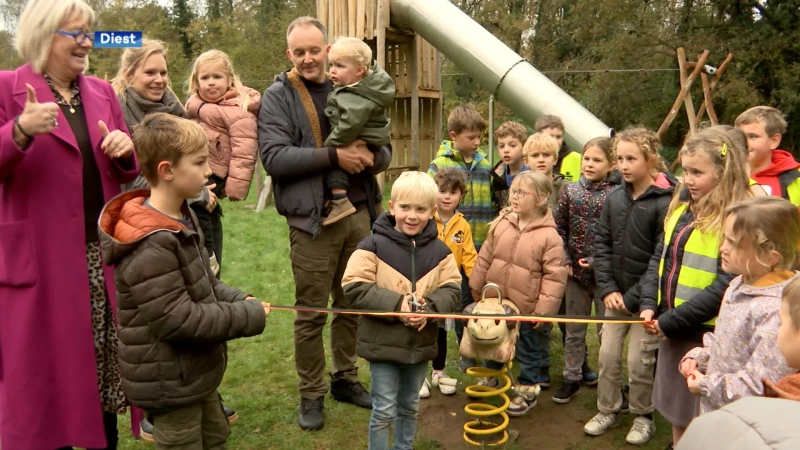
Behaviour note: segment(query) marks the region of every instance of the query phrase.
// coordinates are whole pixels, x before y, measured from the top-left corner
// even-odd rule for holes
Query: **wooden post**
[[[421,37],[416,36],[409,45],[411,46],[410,61],[408,61],[407,68],[410,72],[411,94],[411,124],[411,149],[412,153],[411,157],[412,163],[417,166],[417,170],[420,170],[419,166],[420,162],[420,110],[419,87],[419,62]]]
[[[377,7],[376,21],[377,43],[377,66],[385,70],[386,60],[386,28],[389,24],[385,22],[385,16],[384,9],[388,7],[388,0],[378,0]],[[385,183],[385,171],[378,174],[376,178],[381,192],[383,192]]]
[[[442,77],[441,70],[442,66],[441,61],[441,54],[437,49],[435,53],[436,61],[435,63],[437,68],[436,88],[439,93],[439,97],[436,101],[434,116],[434,142],[435,148],[437,149],[442,140],[443,101],[442,94]],[[434,159],[436,154],[436,149],[433,154]]]
[[[657,132],[659,136],[663,135],[677,115],[682,102],[687,106],[687,114],[689,114],[690,129],[692,134],[696,131],[696,126],[694,110],[690,96],[690,90],[691,86],[702,70],[710,52],[705,50],[695,65],[692,73],[686,77],[686,64],[684,48],[677,49],[680,73],[681,85],[682,87],[673,105],[664,121]],[[687,95],[689,98],[687,102]]]
[[[729,53],[723,63],[719,67],[716,73],[711,79],[709,87],[709,99],[712,99],[713,92],[716,86],[731,60],[732,60],[733,54]],[[704,100],[697,113],[696,120],[698,124],[701,122],[706,111],[708,111],[710,117],[713,113],[715,118],[716,117],[711,100]]]

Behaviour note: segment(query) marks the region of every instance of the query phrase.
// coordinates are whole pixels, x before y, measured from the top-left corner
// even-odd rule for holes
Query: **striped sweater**
[[[458,208],[467,220],[471,228],[474,242],[477,250],[481,245],[486,238],[488,231],[488,225],[495,217],[495,209],[493,205],[491,187],[491,174],[492,168],[486,155],[479,150],[475,152],[472,164],[465,163],[461,154],[453,145],[452,141],[444,140],[441,145],[435,159],[431,162],[427,173],[433,177],[439,169],[452,168],[457,168],[463,171],[467,180],[466,185],[467,189],[462,198]]]

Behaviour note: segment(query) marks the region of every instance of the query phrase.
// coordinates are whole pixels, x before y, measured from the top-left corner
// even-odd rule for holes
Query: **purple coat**
[[[0,440],[3,450],[50,450],[64,446],[99,448],[106,447],[96,375],[85,242],[82,184],[82,155],[66,119],[60,111],[58,121],[63,125],[49,134],[36,136],[24,152],[13,141],[13,118],[22,113],[26,100],[26,83],[33,85],[39,102],[55,102],[54,96],[45,79],[27,64],[13,71],[0,71]],[[111,131],[119,129],[128,133],[117,97],[108,83],[97,78],[80,75],[77,80],[106,201],[120,193],[120,184],[132,181],[140,170],[134,156],[126,161],[109,160],[100,147],[102,137],[96,122],[103,120]],[[116,310],[113,269],[105,267],[107,289],[112,306]]]

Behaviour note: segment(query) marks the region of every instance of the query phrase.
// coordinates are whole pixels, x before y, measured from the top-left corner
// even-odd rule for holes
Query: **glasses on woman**
[[[511,196],[516,196],[521,199],[526,197],[524,196],[529,195],[535,195],[535,193],[530,191],[520,190],[522,189],[518,189],[514,190],[510,190]]]
[[[72,37],[78,45],[83,45],[86,41],[88,39],[90,43],[94,43],[94,32],[84,32],[83,30],[79,30],[72,32],[70,32],[60,29],[55,32],[62,35]]]

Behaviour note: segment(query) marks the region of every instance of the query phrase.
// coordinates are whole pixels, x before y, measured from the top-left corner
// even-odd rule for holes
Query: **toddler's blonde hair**
[[[365,68],[365,77],[371,70],[373,56],[371,48],[362,40],[354,37],[339,37],[331,47],[330,52],[335,51],[351,62],[355,62],[359,66]]]

